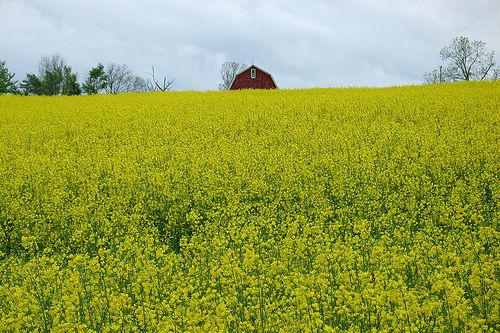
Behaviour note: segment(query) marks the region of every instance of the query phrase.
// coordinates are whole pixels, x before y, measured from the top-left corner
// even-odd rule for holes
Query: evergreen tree
[[[98,65],[90,70],[85,82],[82,87],[84,92],[89,95],[92,94],[96,94],[102,91],[106,88],[108,80],[108,76],[106,74],[103,64],[99,63]]]
[[[77,76],[76,74],[72,72],[72,70],[70,66],[64,66],[63,71],[62,92],[61,90],[62,95],[79,95],[81,94],[81,90],[80,85],[77,80]]]
[[[0,61],[0,94],[13,93],[17,93],[17,83],[14,79],[15,74],[9,72],[9,71],[6,66],[6,62],[4,61]]]
[[[24,95],[42,95],[42,82],[35,74],[29,73],[28,73],[25,78],[20,85],[21,91]]]

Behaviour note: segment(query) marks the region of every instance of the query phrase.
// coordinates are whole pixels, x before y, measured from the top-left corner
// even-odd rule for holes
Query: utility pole
[[[444,82],[442,80],[442,66],[439,66],[439,81],[440,83]]]

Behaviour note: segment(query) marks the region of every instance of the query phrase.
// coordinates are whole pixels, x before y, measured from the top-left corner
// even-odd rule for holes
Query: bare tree
[[[439,67],[435,69],[430,72],[424,74],[424,78],[426,82],[426,83],[430,84],[437,83],[441,83],[450,81],[450,76],[451,78],[453,73],[452,69],[443,67],[444,66],[439,66]]]
[[[223,63],[220,71],[221,77],[221,82],[219,85],[219,90],[228,90],[235,77],[247,67],[247,65],[243,63],[231,62],[226,62],[224,63]]]
[[[424,77],[428,83],[461,81],[494,79],[495,71],[495,51],[487,51],[485,42],[479,41],[471,41],[468,37],[460,36],[452,39],[451,44],[442,48],[440,52],[441,59],[448,63],[447,66],[439,66],[443,69],[433,71],[424,75]],[[435,80],[439,77],[439,81]]]
[[[174,80],[168,80],[166,76],[165,75],[161,81],[160,81],[156,78],[154,66],[151,66],[152,70],[149,74],[151,78],[150,77],[148,88],[149,91],[160,91],[164,92],[170,90]]]
[[[132,71],[128,66],[124,64],[120,65],[112,63],[107,66],[106,72],[107,80],[106,92],[109,94],[115,94],[129,91],[131,86],[131,82],[134,78],[134,75]]]
[[[110,63],[107,67],[106,71],[107,83],[105,90],[109,94],[114,94],[126,92],[143,92],[150,91],[150,84],[148,80],[140,76],[135,74],[128,66],[124,64],[120,65],[114,63]]]
[[[148,81],[144,78],[138,75],[132,75],[132,76],[126,86],[125,92],[145,92],[149,91],[149,86]]]
[[[39,63],[39,76],[43,79],[47,73],[54,72],[62,72],[64,67],[65,65],[66,67],[66,62],[64,58],[59,54],[55,53],[57,54],[42,56]]]
[[[500,80],[500,67],[499,67],[497,68],[493,71],[493,72],[491,76],[491,80]]]
[[[44,56],[40,59],[39,66],[39,78],[42,84],[42,91],[44,95],[56,95],[60,94],[62,90],[63,80],[63,71],[66,66],[66,62],[62,56],[58,54],[54,54],[49,56]]]
[[[435,69],[430,72],[428,72],[423,75],[424,79],[427,84],[439,83],[442,82],[442,78],[441,73],[442,67],[441,65],[439,69]]]

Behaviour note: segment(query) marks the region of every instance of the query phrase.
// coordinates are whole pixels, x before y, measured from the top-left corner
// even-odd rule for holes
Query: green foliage
[[[17,81],[13,79],[15,75],[14,73],[10,73],[7,67],[6,66],[6,62],[4,61],[0,61],[0,94],[12,93],[11,94],[17,93]]]
[[[39,76],[41,83],[42,90],[42,94],[50,96],[54,95],[58,95],[62,93],[62,89],[64,81],[64,73],[65,61],[59,54],[55,54],[50,56],[45,56],[41,58],[39,66]]]
[[[21,92],[25,95],[42,95],[43,91],[42,87],[42,83],[41,80],[34,74],[30,73],[28,74],[27,74],[25,79],[24,79],[20,85]]]
[[[89,95],[92,94],[96,94],[102,91],[106,88],[107,84],[107,76],[103,64],[99,63],[98,65],[90,70],[86,79],[82,87],[84,92]]]
[[[63,95],[80,95],[81,93],[81,89],[80,85],[77,80],[77,76],[74,72],[73,74],[71,67],[67,66],[65,66],[63,70],[63,79],[61,93]]]
[[[26,95],[45,95],[49,96],[58,95],[81,95],[81,88],[78,82],[76,74],[72,72],[72,68],[70,66],[66,65],[64,59],[56,53],[55,55],[42,57],[39,67],[39,76],[32,74],[27,74],[26,78],[21,85],[22,92]]]

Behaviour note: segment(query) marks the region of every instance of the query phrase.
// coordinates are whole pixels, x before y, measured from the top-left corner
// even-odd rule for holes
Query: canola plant
[[[500,82],[477,82],[409,87],[220,92],[185,92],[67,97],[34,97],[0,96],[0,332],[498,332],[500,328],[499,266],[500,150]]]

